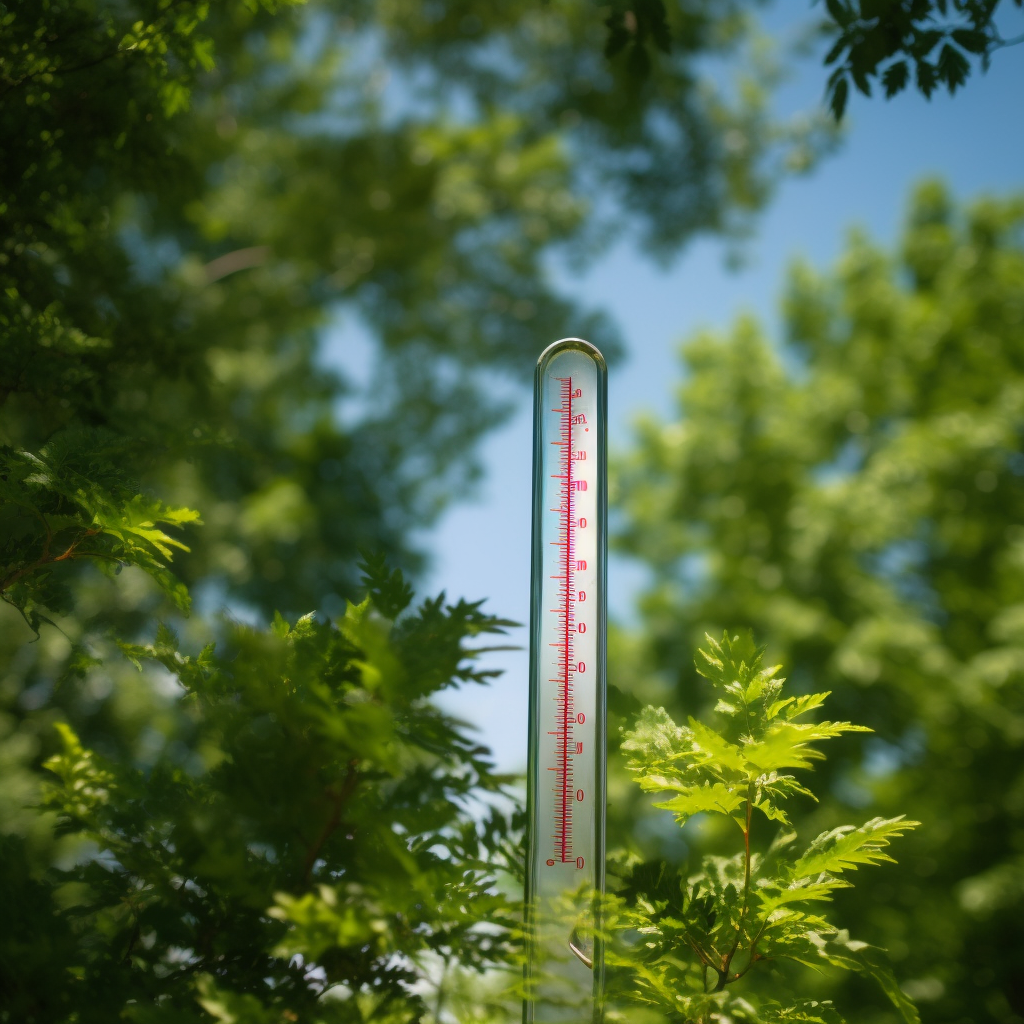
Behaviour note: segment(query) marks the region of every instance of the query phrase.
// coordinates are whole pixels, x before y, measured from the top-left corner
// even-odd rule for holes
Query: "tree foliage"
[[[928,99],[936,89],[945,86],[951,94],[964,85],[970,73],[972,60],[978,59],[986,71],[994,50],[1024,41],[1024,37],[1008,41],[1000,33],[995,20],[1000,0],[838,0],[825,0],[834,41],[825,58],[825,65],[837,65],[827,81],[828,102],[836,118],[841,120],[848,100],[850,83],[866,96],[871,96],[872,82],[880,82],[888,99],[912,84]],[[1015,7],[1022,8],[1022,0],[1013,0]]]
[[[887,819],[906,811],[925,823],[907,841],[899,866],[861,880],[857,897],[839,891],[835,904],[854,933],[891,950],[906,990],[920,999],[923,1019],[1011,1023],[1024,1011],[1016,951],[1021,947],[1018,833],[1021,826],[1022,590],[1020,522],[1024,521],[1024,203],[987,198],[961,210],[938,184],[916,192],[898,252],[890,256],[855,233],[834,274],[818,274],[799,264],[792,271],[785,303],[786,341],[773,346],[749,318],[724,335],[705,333],[687,343],[678,422],[642,422],[634,449],[616,468],[613,491],[625,517],[618,545],[650,566],[651,584],[641,601],[642,630],[619,639],[610,676],[620,687],[702,719],[703,702],[686,653],[694,639],[731,621],[764,635],[773,658],[793,663],[796,693],[827,686],[840,716],[871,726],[874,737],[836,739],[837,755],[821,768],[821,830],[870,803]],[[609,806],[654,851],[683,856],[678,844],[652,826],[618,783]],[[852,981],[815,990],[849,1008],[851,1019],[874,1019],[873,994]],[[722,833],[711,826],[686,838],[689,847],[716,852]]]
[[[824,66],[836,65],[828,78],[825,93],[830,110],[837,121],[842,119],[848,102],[851,84],[866,96],[871,96],[872,84],[880,82],[888,99],[912,84],[927,98],[944,85],[951,94],[966,83],[976,59],[986,71],[996,50],[1024,42],[1024,34],[1006,39],[996,23],[1001,0],[825,0],[820,28],[832,43],[824,57]],[[675,47],[686,42],[686,30],[678,25],[678,6],[668,0],[616,0],[605,20],[607,35],[605,53],[611,58],[619,57],[629,77],[642,81]],[[1011,0],[1018,9],[1024,7],[1024,0]]]
[[[529,6],[332,5],[182,0],[25,0],[0,7],[0,230],[0,404],[0,588],[38,636],[7,620],[4,625],[2,855],[5,925],[0,975],[3,1020],[417,1020],[468,1000],[464,975],[508,958],[507,907],[493,872],[517,867],[507,814],[467,806],[503,792],[482,751],[430,699],[449,685],[484,681],[463,641],[502,627],[472,604],[431,601],[409,612],[410,588],[376,556],[367,565],[370,599],[352,606],[354,552],[362,545],[411,560],[409,539],[472,474],[472,442],[503,410],[480,374],[531,363],[538,336],[588,331],[614,350],[614,332],[553,289],[542,268],[549,251],[597,249],[610,224],[580,198],[600,182],[651,244],[666,253],[696,230],[727,228],[762,203],[778,138],[755,92],[734,103],[703,90],[689,62],[742,44],[744,28],[732,9],[692,11],[692,45],[642,89],[623,90],[577,3],[536,14]],[[269,631],[207,621],[192,625],[180,645],[168,626],[152,637],[159,599],[147,575],[185,612],[191,591],[264,614],[320,608],[336,618],[277,619]],[[323,335],[341,307],[369,330],[377,351],[360,384],[350,355],[326,362]],[[112,589],[74,568],[90,562],[121,577]],[[720,146],[726,131],[744,132],[746,148]],[[117,649],[141,670],[126,675]]]
[[[156,581],[182,611],[189,611],[189,592],[166,568],[175,548],[188,552],[186,544],[163,528],[198,522],[198,513],[189,509],[164,507],[160,501],[145,497],[124,473],[120,462],[131,446],[124,439],[94,431],[64,431],[51,437],[36,454],[6,446],[0,451],[0,520],[4,527],[0,548],[0,594],[23,613],[30,627],[35,631],[46,617],[40,608],[60,613],[70,611],[71,597],[66,582],[53,579],[54,570],[73,560],[89,559],[115,575],[128,565],[140,566]]]
[[[120,483],[108,479],[102,499],[123,517],[133,496],[203,511],[204,529],[189,531],[177,573],[270,613],[339,608],[354,584],[353,565],[359,547],[381,548],[415,565],[408,537],[472,479],[474,440],[506,412],[489,371],[523,381],[539,336],[585,333],[614,354],[617,339],[609,324],[555,289],[543,267],[550,252],[583,259],[619,230],[636,230],[652,249],[667,255],[698,230],[735,231],[762,204],[786,152],[807,153],[813,139],[773,123],[756,84],[734,94],[712,90],[694,69],[703,56],[737,52],[748,37],[741,5],[698,4],[672,16],[687,41],[640,86],[605,56],[588,4],[429,5],[248,2],[20,0],[5,7],[0,55],[0,130],[6,157],[0,173],[0,327],[4,332],[2,437],[16,461],[34,457],[63,430],[74,445],[119,446]],[[53,543],[45,520],[67,500],[41,478],[19,525],[19,607],[46,605],[68,562],[46,570]],[[341,355],[325,358],[325,335],[347,315]],[[362,328],[375,342],[359,360],[351,350]]]
[[[510,957],[509,908],[494,872],[519,870],[503,786],[481,749],[431,699],[448,686],[484,682],[466,642],[503,625],[466,602],[429,601],[413,612],[404,575],[384,564],[417,565],[413,534],[473,478],[473,444],[505,411],[506,381],[526,380],[541,338],[585,332],[614,354],[615,330],[552,285],[550,260],[583,260],[625,230],[664,257],[699,230],[738,232],[764,201],[781,162],[806,162],[815,137],[772,122],[756,75],[735,91],[711,89],[700,62],[742,51],[750,34],[740,4],[696,3],[672,15],[686,40],[640,84],[605,49],[589,3],[339,3],[266,0],[7,0],[0,14],[0,593],[12,608],[0,608],[0,877],[6,925],[0,945],[0,1020],[417,1020],[490,1013],[473,974]],[[368,560],[365,588],[354,570],[357,550],[382,551]],[[226,603],[236,617],[274,625],[249,627],[210,613]]]
[[[520,860],[507,812],[477,801],[503,796],[506,784],[459,722],[436,709],[430,698],[449,686],[485,682],[490,673],[473,665],[483,650],[466,643],[508,625],[463,602],[447,606],[442,597],[405,611],[411,596],[402,578],[369,565],[371,597],[348,608],[334,625],[307,616],[291,626],[279,616],[268,631],[234,626],[220,643],[187,655],[166,626],[151,644],[121,644],[122,653],[145,675],[162,670],[165,697],[152,703],[148,756],[118,757],[101,733],[90,743],[67,720],[56,720],[57,748],[43,761],[44,777],[32,782],[53,833],[7,834],[3,840],[5,939],[0,967],[1,1019],[14,1021],[97,1019],[144,1021],[421,1021],[444,964],[456,960],[463,970],[479,970],[508,959],[512,904],[495,889],[496,872],[518,872]],[[118,672],[110,663],[93,671]]]
[[[687,726],[677,726],[663,708],[646,707],[622,744],[626,767],[643,790],[663,797],[654,807],[669,811],[681,826],[700,814],[721,816],[735,824],[739,852],[728,857],[707,855],[693,874],[662,862],[622,862],[622,921],[631,928],[635,940],[612,951],[613,997],[660,1010],[668,1021],[705,1023],[712,1020],[839,1022],[842,1018],[829,1002],[802,998],[778,975],[770,983],[771,999],[739,994],[748,975],[788,961],[813,966],[827,964],[876,978],[906,1024],[920,1022],[914,1005],[899,988],[882,952],[830,924],[818,905],[853,884],[846,875],[862,866],[894,861],[885,851],[891,841],[918,824],[901,816],[829,829],[796,853],[786,804],[793,796],[814,796],[792,773],[825,758],[815,744],[848,731],[870,731],[846,722],[807,722],[805,716],[823,705],[827,692],[785,697],[778,666],[766,667],[751,638],[724,634],[720,642],[708,636],[696,671],[713,684],[718,698],[711,725],[691,717]]]

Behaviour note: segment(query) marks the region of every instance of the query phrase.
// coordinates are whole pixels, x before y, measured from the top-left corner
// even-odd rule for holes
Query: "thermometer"
[[[603,977],[601,943],[596,938],[596,901],[604,886],[606,643],[606,366],[600,351],[584,340],[566,339],[549,346],[540,356],[535,373],[530,700],[528,772],[527,951],[524,1024],[587,1024],[599,1020]]]

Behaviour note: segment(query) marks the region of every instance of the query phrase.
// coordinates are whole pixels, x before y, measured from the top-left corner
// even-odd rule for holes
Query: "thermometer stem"
[[[531,603],[530,726],[528,767],[527,952],[524,1024],[592,1024],[601,1020],[603,960],[597,904],[604,887],[606,562],[606,370],[601,352],[585,341],[568,338],[547,348],[538,361],[535,382],[534,486]]]

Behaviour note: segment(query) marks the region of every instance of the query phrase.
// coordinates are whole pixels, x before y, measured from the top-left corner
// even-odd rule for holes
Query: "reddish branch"
[[[51,557],[49,552],[52,536],[47,528],[47,536],[45,540],[41,556],[35,561],[13,572],[0,582],[0,592],[4,591],[19,580],[46,565],[73,559],[77,557],[113,557],[97,552],[80,552],[76,549],[86,538],[94,536],[102,532],[96,528],[87,530],[73,541],[62,553]]]
[[[739,921],[737,922],[735,939],[729,951],[722,959],[720,967],[715,967],[718,974],[718,981],[714,991],[721,991],[727,984],[740,978],[746,971],[758,956],[752,943],[750,960],[744,970],[730,976],[729,970],[742,938],[744,925],[749,914],[751,863],[750,838],[752,820],[753,798],[753,783],[749,783],[746,802],[745,823],[742,829],[744,839],[745,871],[742,908]]]
[[[316,839],[308,848],[304,863],[303,874],[303,882],[308,881],[322,848],[342,823],[342,811],[353,793],[358,783],[357,765],[359,760],[354,758],[349,761],[347,773],[340,788],[327,787],[325,794],[331,806],[331,813]]]

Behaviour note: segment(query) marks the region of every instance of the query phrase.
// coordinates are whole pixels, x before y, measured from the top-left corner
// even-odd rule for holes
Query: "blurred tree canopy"
[[[641,626],[617,637],[610,670],[620,714],[650,700],[691,716],[703,704],[692,659],[701,636],[727,624],[750,627],[769,644],[769,658],[793,664],[792,682],[804,692],[830,688],[832,712],[875,729],[870,739],[843,738],[823,772],[811,825],[826,829],[867,807],[882,815],[906,812],[924,823],[904,844],[898,868],[860,879],[855,900],[836,893],[837,908],[855,935],[889,949],[906,991],[919,1001],[923,1020],[1016,1023],[1024,1016],[1020,961],[1024,940],[1024,305],[1024,199],[988,199],[960,209],[937,183],[915,194],[899,251],[891,256],[857,233],[833,274],[817,274],[804,264],[793,268],[785,301],[786,341],[773,346],[756,322],[743,318],[726,334],[705,333],[685,343],[677,422],[642,421],[634,448],[618,460],[611,493],[622,514],[617,546],[648,565],[652,582],[641,602]],[[647,807],[632,803],[620,768],[610,804],[620,839],[685,860],[688,848],[662,831]],[[851,1020],[884,1020],[886,1011],[868,987],[836,993],[838,1005],[862,1008]],[[713,828],[683,833],[693,857],[724,842]],[[828,981],[806,979],[806,992],[831,995]]]
[[[108,565],[167,560],[94,524],[99,508],[110,524],[158,521],[166,501],[172,524],[196,508],[205,526],[186,531],[190,553],[177,559],[179,577],[269,612],[336,609],[351,589],[353,556],[361,543],[410,559],[409,530],[425,524],[472,475],[472,443],[505,412],[498,374],[522,380],[540,339],[581,332],[616,351],[613,327],[556,290],[547,269],[550,256],[582,260],[623,231],[634,231],[656,254],[669,254],[697,230],[739,231],[765,199],[782,163],[806,165],[819,141],[814,128],[788,129],[772,120],[756,74],[735,90],[714,89],[697,64],[741,51],[752,34],[742,3],[679,5],[672,17],[681,45],[641,83],[603,52],[603,29],[582,0],[553,4],[307,3],[170,0],[28,0],[6,5],[0,45],[0,128],[6,156],[0,175],[0,326],[4,330],[2,440],[9,448],[2,577],[19,608],[67,611],[69,566],[88,550]],[[339,356],[325,350],[325,333],[340,315],[349,317]],[[346,342],[360,326],[375,340],[375,354],[358,356]],[[150,516],[134,515],[128,505],[144,491]],[[162,581],[183,606],[186,597],[165,574]]]
[[[526,382],[538,347],[561,334],[584,333],[615,353],[614,327],[558,290],[552,267],[583,262],[626,233],[663,259],[700,230],[742,235],[782,171],[806,167],[830,136],[819,126],[777,124],[766,99],[776,73],[760,52],[745,3],[672,4],[673,53],[638,78],[629,53],[609,54],[591,3],[292,2],[273,0],[10,0],[0,5],[0,533],[0,877],[5,924],[0,942],[0,1021],[409,1021],[486,1012],[460,972],[484,970],[513,956],[510,910],[494,872],[515,876],[517,824],[484,752],[431,699],[448,686],[483,683],[471,641],[504,625],[472,604],[435,599],[411,609],[409,588],[374,555],[360,584],[355,552],[369,549],[415,569],[414,534],[474,477],[473,444],[506,412],[511,383]],[[750,56],[736,85],[713,84],[739,54]],[[274,625],[251,629],[212,614],[226,603],[235,614]]]

